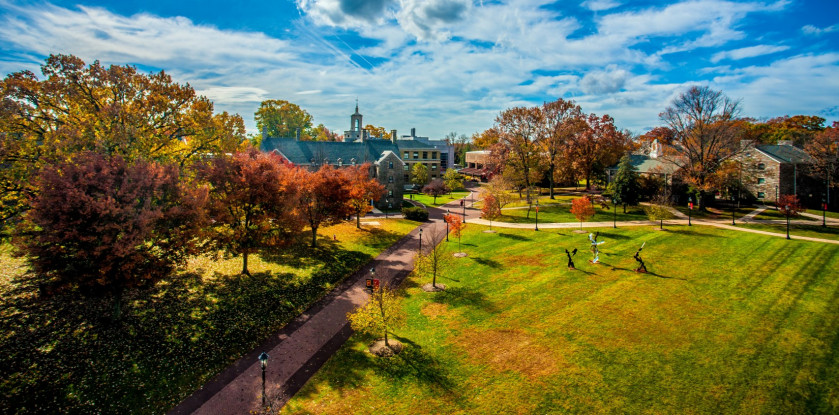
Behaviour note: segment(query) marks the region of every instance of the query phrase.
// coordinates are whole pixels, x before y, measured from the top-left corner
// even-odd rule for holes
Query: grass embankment
[[[251,277],[240,276],[242,258],[220,259],[205,257],[192,259],[184,270],[150,290],[130,294],[120,325],[109,324],[110,303],[63,295],[40,301],[33,282],[19,280],[26,269],[21,260],[9,258],[7,245],[0,254],[2,304],[0,311],[0,413],[115,413],[157,414],[166,412],[232,362],[258,345],[359,267],[415,227],[417,223],[400,219],[380,220],[381,226],[356,229],[354,221],[322,229],[318,249],[307,248],[308,234],[294,247],[250,256]]]
[[[413,200],[422,203],[427,206],[438,207],[445,204],[464,197],[470,194],[468,191],[455,191],[450,194],[438,196],[435,201],[433,196],[431,196],[424,194],[413,194],[409,197]],[[405,198],[409,198],[407,194]]]
[[[652,231],[647,228],[602,229],[602,265],[590,265],[587,236],[565,231],[500,230],[498,234],[482,234],[483,227],[471,225],[462,237],[469,256],[439,281],[450,287],[443,293],[425,293],[419,288],[428,278],[410,277],[404,285],[409,326],[394,333],[407,347],[403,353],[391,359],[374,358],[364,350],[372,338],[355,335],[286,406],[284,413],[355,414],[502,413],[836,413],[839,409],[839,287],[839,246],[798,241],[700,226],[670,227],[669,231]],[[647,244],[642,254],[651,273],[637,274],[632,256],[644,240]],[[578,248],[577,271],[567,271],[563,248]]]

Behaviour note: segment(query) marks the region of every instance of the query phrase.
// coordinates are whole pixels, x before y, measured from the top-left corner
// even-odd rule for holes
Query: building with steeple
[[[370,138],[368,131],[363,128],[363,115],[359,112],[358,103],[356,99],[355,113],[351,115],[351,129],[344,132],[344,141],[346,142],[363,141]]]

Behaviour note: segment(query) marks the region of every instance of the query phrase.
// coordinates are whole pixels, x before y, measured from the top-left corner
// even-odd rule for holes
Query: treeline
[[[283,163],[279,156],[262,153],[248,145],[240,115],[214,114],[212,103],[189,86],[176,84],[163,72],[144,76],[133,67],[90,65],[73,56],[50,56],[42,67],[43,81],[27,71],[10,74],[2,82],[3,104],[0,113],[0,171],[3,233],[26,258],[44,296],[70,290],[86,295],[113,297],[115,318],[120,318],[122,294],[128,289],[149,287],[169,275],[190,256],[219,250],[243,258],[242,274],[248,274],[248,256],[265,247],[292,244],[306,227],[311,233],[311,245],[317,244],[317,229],[352,215],[367,213],[370,200],[380,198],[385,188],[370,177],[369,164],[337,170],[327,165],[314,172]]]

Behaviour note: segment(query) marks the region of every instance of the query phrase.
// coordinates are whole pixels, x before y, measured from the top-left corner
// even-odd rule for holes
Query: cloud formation
[[[756,45],[732,50],[715,53],[711,58],[711,62],[716,63],[723,59],[738,60],[760,56],[781,52],[790,49],[790,46],[760,45]]]

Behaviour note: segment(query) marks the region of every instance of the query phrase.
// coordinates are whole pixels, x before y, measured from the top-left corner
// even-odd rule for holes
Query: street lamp
[[[535,217],[536,221],[535,226],[535,230],[537,231],[539,230],[538,225],[538,220],[539,206],[539,202],[537,198],[536,203],[536,215]]]
[[[386,219],[388,218],[389,210],[391,209],[392,205],[389,199],[387,199],[388,203],[387,209],[385,211]]]
[[[823,222],[822,226],[825,227],[826,227],[826,211],[827,205],[825,196],[823,195],[822,199],[823,215]]]
[[[420,228],[419,233],[419,253],[422,254],[422,236],[423,230],[424,229]]]
[[[733,192],[730,196],[732,212],[732,225],[736,225],[735,222],[735,203],[734,205],[735,198]]]
[[[689,219],[689,226],[692,226],[691,221],[691,215],[693,207],[693,204],[692,197],[689,196],[688,199],[689,215],[688,213]]]
[[[257,357],[261,364],[262,378],[262,404],[263,408],[266,404],[265,383],[265,373],[269,356],[267,353],[263,352]]]
[[[466,207],[465,198],[463,200],[462,198],[463,216],[463,223],[466,223],[466,216],[465,211]]]
[[[612,198],[611,198],[613,206],[613,228],[616,229],[616,211],[617,203],[616,203],[614,195],[612,195]]]
[[[446,240],[448,243],[449,239],[449,223],[448,218],[450,215],[450,211],[448,208],[446,211],[446,216],[447,216],[444,221],[446,222]]]
[[[789,232],[790,222],[790,206],[788,205],[785,206],[785,211],[787,223],[787,227],[786,232],[787,230],[786,239],[791,239],[790,236]]]

